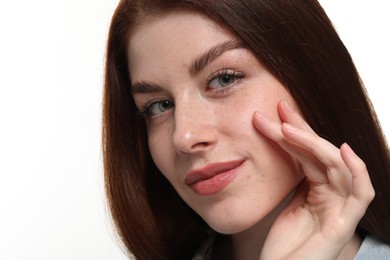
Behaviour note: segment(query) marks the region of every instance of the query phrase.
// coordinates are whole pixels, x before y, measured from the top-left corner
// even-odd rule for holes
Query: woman
[[[129,252],[139,259],[231,259],[350,259],[366,254],[372,243],[383,248],[371,253],[375,257],[389,249],[386,243],[390,243],[389,176],[389,152],[374,112],[349,55],[320,5],[315,0],[299,1],[198,1],[194,0],[178,1],[120,1],[112,21],[108,43],[103,118],[103,143],[106,189],[112,215],[120,237]]]

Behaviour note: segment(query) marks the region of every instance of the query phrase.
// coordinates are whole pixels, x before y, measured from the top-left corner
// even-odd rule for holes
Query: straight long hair
[[[205,222],[184,203],[166,179],[161,174],[150,157],[147,141],[145,122],[138,114],[130,90],[131,81],[127,64],[127,48],[132,29],[147,16],[187,8],[205,14],[236,35],[289,91],[296,101],[305,118],[316,133],[338,147],[344,142],[348,143],[366,164],[376,195],[359,224],[358,229],[360,235],[373,234],[390,243],[390,171],[388,146],[375,113],[352,60],[325,12],[316,0],[138,0],[121,0],[113,16],[107,44],[103,109],[103,122],[102,143],[106,193],[111,214],[117,233],[127,253],[138,259],[190,259],[198,247],[208,234],[209,229]]]

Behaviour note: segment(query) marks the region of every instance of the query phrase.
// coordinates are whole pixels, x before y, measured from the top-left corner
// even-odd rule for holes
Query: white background
[[[101,100],[105,42],[110,19],[118,0],[23,0],[15,1],[0,1],[0,259],[76,259],[126,259],[116,243],[104,203],[102,161],[100,147]],[[321,0],[324,6],[353,57],[364,81],[386,133],[390,135],[390,120],[385,114],[390,107],[386,90],[390,87],[388,77],[390,73],[389,6],[385,0],[358,1],[354,0]]]

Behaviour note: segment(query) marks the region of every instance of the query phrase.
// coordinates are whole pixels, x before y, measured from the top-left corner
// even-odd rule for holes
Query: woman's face
[[[228,234],[242,231],[257,223],[269,213],[293,190],[302,177],[296,164],[286,152],[255,129],[252,122],[252,117],[255,111],[278,121],[277,104],[281,99],[287,101],[290,105],[296,106],[291,96],[275,77],[269,73],[250,51],[235,37],[210,19],[197,13],[188,11],[177,11],[161,15],[153,16],[139,24],[132,32],[128,47],[129,70],[131,77],[132,89],[136,105],[146,118],[150,151],[155,164],[189,206],[193,208],[212,228],[219,232]]]

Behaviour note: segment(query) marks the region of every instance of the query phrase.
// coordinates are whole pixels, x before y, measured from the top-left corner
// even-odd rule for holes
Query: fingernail
[[[294,131],[299,131],[297,130],[299,129],[294,126],[288,123],[284,122],[283,121],[283,125],[287,130]]]
[[[293,111],[292,107],[284,100],[281,101],[282,103],[285,107],[286,108],[291,111]]]
[[[267,120],[267,118],[258,111],[254,111],[256,112],[254,113],[257,118],[261,120]]]
[[[346,143],[345,143],[341,146],[344,146],[346,150],[346,152],[347,152],[352,155],[356,155],[352,148]]]

